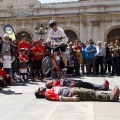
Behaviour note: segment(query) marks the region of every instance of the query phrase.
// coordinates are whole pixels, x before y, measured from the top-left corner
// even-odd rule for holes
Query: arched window
[[[24,31],[22,31],[16,34],[16,40],[21,40],[21,36],[24,32],[27,36],[27,38],[29,41],[33,39],[32,38],[31,36],[28,32]]]
[[[18,32],[16,35],[16,44],[18,45],[22,38],[21,37],[21,36],[24,32],[27,36],[27,41],[31,43],[32,43],[32,37],[31,36],[28,32],[24,31],[20,31],[22,32]]]
[[[115,38],[115,39],[119,37],[120,37],[120,28],[116,28],[116,29],[111,30],[108,34],[107,38]]]
[[[112,42],[115,43],[115,40],[118,38],[120,38],[120,28],[116,28],[112,30],[108,33],[107,38],[107,42],[110,43]]]
[[[65,30],[65,34],[66,34],[68,38],[74,39],[78,39],[77,35],[74,31],[70,30]]]

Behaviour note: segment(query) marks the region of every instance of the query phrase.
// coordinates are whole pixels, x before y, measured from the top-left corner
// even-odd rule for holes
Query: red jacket
[[[54,87],[46,91],[45,96],[47,100],[56,101],[61,101],[61,98],[64,97],[70,97],[74,96],[74,94],[75,88],[63,87]]]
[[[43,53],[44,56],[46,53],[45,46],[41,44],[39,46],[40,50],[41,49]]]
[[[9,75],[0,68],[0,80],[3,80],[5,78],[3,77],[10,78],[12,77]]]
[[[55,92],[55,87],[51,88],[53,89],[48,90],[45,94],[45,96],[47,100],[56,101],[60,101],[60,95],[56,93]]]
[[[58,86],[62,86],[60,84],[60,80],[55,81],[53,83],[53,87]]]
[[[32,51],[34,55],[34,57],[31,59],[36,60],[41,60],[42,58],[42,56],[41,55],[35,56],[35,54],[38,53],[43,53],[41,49],[38,47],[36,48],[35,46],[33,49],[32,47]]]
[[[52,84],[53,87],[58,86],[65,87],[63,86],[70,87],[77,87],[76,84],[77,83],[79,82],[76,80],[71,80],[65,79],[61,79],[59,80],[53,81],[53,86]]]
[[[28,51],[30,50],[30,43],[29,42],[25,42],[21,41],[19,44],[18,49],[21,50],[21,48],[25,48],[27,52]]]
[[[19,58],[20,62],[28,62],[28,56],[26,55],[20,55]]]

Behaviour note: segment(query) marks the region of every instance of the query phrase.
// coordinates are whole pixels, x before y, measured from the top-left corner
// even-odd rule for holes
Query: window
[[[120,37],[120,28],[116,28],[118,29],[115,29],[109,32],[109,33],[107,37],[108,38],[116,38]]]
[[[77,35],[74,31],[70,30],[65,30],[65,33],[68,38],[74,39],[78,39]]]
[[[29,33],[26,32],[26,31],[23,31],[19,32],[16,36],[16,40],[21,40],[21,36],[24,32],[27,36],[27,39],[30,40],[32,40],[32,38]]]

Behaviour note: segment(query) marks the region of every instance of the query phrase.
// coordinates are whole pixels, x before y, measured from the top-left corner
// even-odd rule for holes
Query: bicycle
[[[54,70],[55,69],[59,76],[59,78],[65,78],[66,76],[66,72],[59,67],[61,66],[59,66],[57,61],[54,55],[54,49],[55,49],[60,46],[54,46],[52,47],[51,48],[51,53],[50,57],[48,56],[43,59],[42,63],[41,70],[44,76],[46,76],[50,73],[49,72]],[[54,69],[53,67],[54,65]]]

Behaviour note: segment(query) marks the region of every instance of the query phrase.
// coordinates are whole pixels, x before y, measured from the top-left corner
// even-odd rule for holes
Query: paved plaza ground
[[[56,102],[48,101],[44,99],[36,99],[34,95],[34,91],[40,86],[44,86],[44,83],[45,81],[41,82],[32,82],[25,84],[20,83],[18,82],[14,83],[14,85],[4,89],[5,90],[0,91],[0,120],[120,120],[120,102],[116,103],[100,102]],[[104,77],[83,77],[79,79],[81,79],[84,81],[86,81],[100,84],[103,83],[104,79]],[[109,80],[110,84],[110,88],[113,89],[117,84],[120,88],[120,77],[105,77]]]

